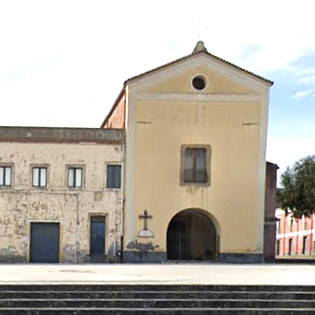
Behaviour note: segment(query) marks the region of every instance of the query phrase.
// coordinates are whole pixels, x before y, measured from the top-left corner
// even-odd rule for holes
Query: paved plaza
[[[0,267],[0,284],[34,284],[41,283],[58,284],[62,283],[69,284],[168,284],[243,284],[251,285],[260,284],[271,285],[315,285],[315,265],[307,264],[263,264],[251,265],[229,264],[92,264],[77,265],[63,264],[2,264]]]

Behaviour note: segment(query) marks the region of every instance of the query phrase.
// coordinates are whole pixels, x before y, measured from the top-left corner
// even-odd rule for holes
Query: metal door
[[[173,221],[170,225],[167,236],[167,258],[171,260],[180,260],[191,259],[191,253],[190,246],[191,248],[190,239],[190,231],[187,227],[186,221]]]
[[[100,256],[104,256],[105,254],[105,216],[92,216],[90,222],[91,222],[90,227],[90,255],[91,257]]]
[[[59,233],[60,227],[59,223],[31,223],[31,230],[30,253],[30,262],[47,263],[59,263]]]

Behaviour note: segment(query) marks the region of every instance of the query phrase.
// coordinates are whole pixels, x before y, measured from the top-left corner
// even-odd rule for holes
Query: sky
[[[270,92],[269,126],[268,131],[267,160],[279,164],[279,174],[296,161],[307,155],[315,154],[315,0],[286,1],[254,0],[181,1],[173,0],[163,1],[118,0],[112,1],[49,0],[32,1],[0,0],[0,125],[11,126],[99,127],[121,89],[126,79],[191,53],[198,40],[203,40],[209,52],[237,65],[273,81],[274,85]]]

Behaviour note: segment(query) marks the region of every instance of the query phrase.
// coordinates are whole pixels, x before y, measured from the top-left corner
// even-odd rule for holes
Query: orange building
[[[305,255],[312,256],[311,255],[315,256],[315,214],[306,217],[304,216],[299,219],[293,217],[292,213],[286,214],[282,209],[276,209],[276,216],[279,220],[277,224],[276,248],[276,252],[277,256],[307,256]]]

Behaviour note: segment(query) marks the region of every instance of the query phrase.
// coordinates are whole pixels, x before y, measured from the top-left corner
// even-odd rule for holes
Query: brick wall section
[[[106,119],[105,124],[102,126],[105,128],[118,128],[124,129],[125,125],[125,94],[124,94],[119,101],[114,109]]]

